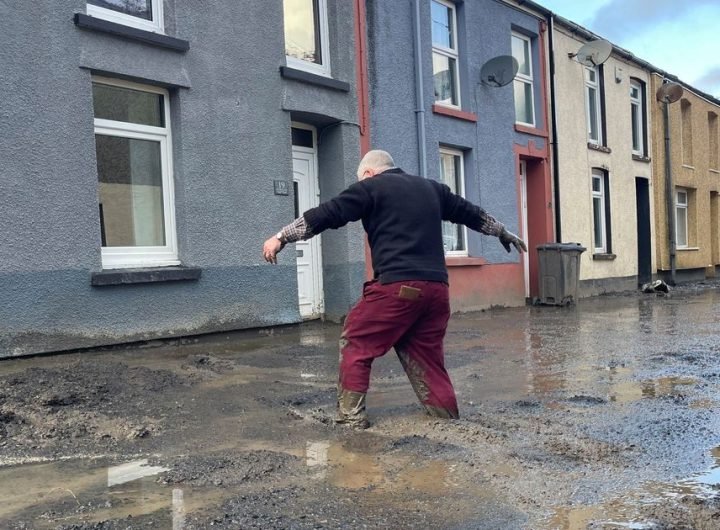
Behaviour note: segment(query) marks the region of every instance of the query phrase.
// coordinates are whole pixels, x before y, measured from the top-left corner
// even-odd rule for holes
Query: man
[[[365,399],[369,384],[372,361],[394,348],[422,405],[431,416],[457,419],[459,415],[454,389],[444,365],[443,341],[450,314],[447,273],[442,236],[442,221],[449,221],[498,238],[508,252],[513,245],[518,252],[527,250],[524,242],[482,209],[452,192],[449,187],[433,180],[407,174],[395,166],[392,158],[386,151],[374,150],[367,153],[359,164],[357,175],[359,180],[334,198],[309,210],[264,243],[263,254],[266,261],[276,264],[276,255],[287,243],[308,239],[330,228],[337,229],[352,221],[362,220],[371,249],[374,279],[365,283],[361,299],[347,315],[340,341],[341,352],[338,389],[338,422],[357,428],[367,428],[369,423],[365,409]]]

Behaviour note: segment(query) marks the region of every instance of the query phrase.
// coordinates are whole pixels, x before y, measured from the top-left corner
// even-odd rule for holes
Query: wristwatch
[[[281,243],[285,243],[284,236],[282,231],[281,229],[275,236]]]

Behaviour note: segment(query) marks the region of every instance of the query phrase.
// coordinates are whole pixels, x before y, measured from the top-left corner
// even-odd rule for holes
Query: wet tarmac
[[[209,528],[410,528],[572,530],[597,529],[720,529],[720,282],[686,285],[667,296],[633,293],[587,299],[570,308],[534,307],[497,310],[453,316],[446,343],[446,360],[457,391],[462,418],[456,422],[425,417],[393,352],[376,362],[368,404],[372,428],[358,433],[332,424],[340,327],[324,323],[155,343],[139,347],[0,361],[0,528],[77,529],[164,528],[178,530]]]

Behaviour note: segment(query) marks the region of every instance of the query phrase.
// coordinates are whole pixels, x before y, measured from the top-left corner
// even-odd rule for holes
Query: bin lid
[[[558,251],[563,252],[572,251],[583,252],[588,250],[579,243],[545,243],[547,244],[538,245],[536,250],[554,251]]]

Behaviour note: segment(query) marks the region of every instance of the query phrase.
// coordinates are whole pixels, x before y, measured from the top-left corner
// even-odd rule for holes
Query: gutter
[[[416,101],[417,107],[415,111],[416,115],[418,142],[418,160],[419,176],[427,177],[426,137],[425,122],[424,90],[423,85],[422,56],[421,26],[420,9],[420,0],[413,0],[414,5],[413,24],[413,34],[415,45],[415,75]]]
[[[551,135],[553,178],[553,193],[555,224],[555,239],[558,243],[562,242],[562,230],[560,201],[559,151],[557,133],[557,111],[556,98],[555,75],[554,22],[554,15],[549,12],[548,19],[549,24],[548,41],[548,46],[550,50],[549,57],[550,93]]]

